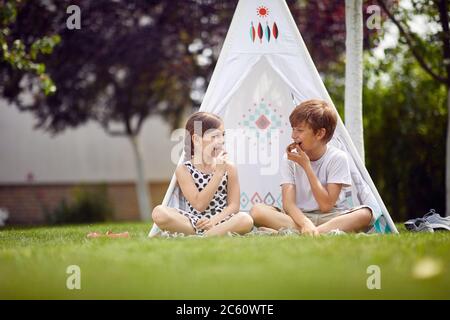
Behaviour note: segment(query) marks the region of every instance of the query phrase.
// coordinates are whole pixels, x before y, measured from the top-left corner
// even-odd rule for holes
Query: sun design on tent
[[[261,18],[267,18],[269,14],[269,9],[267,7],[263,6],[259,6],[257,9],[257,15]]]
[[[251,21],[250,24],[250,38],[253,43],[259,37],[259,43],[263,44],[263,38],[269,43],[272,37],[276,41],[279,36],[279,30],[276,22],[274,21],[270,26],[269,21],[266,20],[264,26],[264,22],[258,21],[255,22]],[[265,6],[259,6],[256,10],[257,16],[260,18],[268,18],[269,14],[269,9]]]

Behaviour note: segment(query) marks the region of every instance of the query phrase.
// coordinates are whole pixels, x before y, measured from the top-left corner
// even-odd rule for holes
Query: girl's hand
[[[205,230],[206,231],[212,228],[213,227],[213,223],[210,221],[212,220],[205,217],[203,217],[196,223],[196,227],[201,230]]]
[[[216,161],[216,170],[220,171],[221,172],[226,172],[227,166],[227,162],[228,160],[226,151],[221,151],[221,153],[217,156]]]

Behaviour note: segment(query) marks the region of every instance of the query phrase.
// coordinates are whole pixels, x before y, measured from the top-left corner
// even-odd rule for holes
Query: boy
[[[256,205],[251,209],[250,213],[256,225],[278,230],[282,228],[290,228],[295,229],[305,234],[316,235],[338,229],[345,232],[362,231],[368,230],[373,221],[371,208],[364,206],[350,208],[346,205],[344,188],[351,185],[351,175],[346,153],[328,144],[332,137],[337,123],[337,116],[334,110],[324,101],[313,99],[302,103],[294,109],[290,116],[290,121],[292,128],[292,138],[294,142],[287,147],[286,154],[281,163],[281,180],[283,211],[279,208],[262,204]]]

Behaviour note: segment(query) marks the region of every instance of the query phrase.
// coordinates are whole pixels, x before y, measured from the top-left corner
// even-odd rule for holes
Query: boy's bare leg
[[[152,218],[159,228],[171,232],[175,232],[182,233],[188,235],[195,234],[195,231],[189,219],[185,216],[179,213],[176,209],[159,205],[155,207],[152,213]]]
[[[357,232],[366,230],[370,223],[372,218],[371,210],[367,208],[362,208],[347,214],[334,218],[323,224],[317,227],[317,229],[321,234],[330,232],[331,230],[338,229],[345,232]]]
[[[244,234],[252,230],[253,224],[253,219],[247,214],[242,212],[238,212],[238,213],[234,215],[229,219],[219,224],[212,227],[212,228],[205,232],[205,236],[218,236],[227,234],[229,232],[235,232],[240,234]]]
[[[294,229],[301,231],[299,227],[293,220],[290,216],[284,213],[278,211],[272,207],[262,204],[257,204],[250,210],[250,214],[252,217],[256,226],[260,226],[267,227],[272,229],[279,230],[284,227]]]

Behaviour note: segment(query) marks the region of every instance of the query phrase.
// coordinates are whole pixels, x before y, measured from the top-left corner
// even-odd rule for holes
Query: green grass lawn
[[[150,225],[139,223],[125,224],[109,224],[0,230],[0,299],[15,299],[19,298],[44,299],[204,299],[360,299],[427,298],[450,299],[450,233],[414,234],[404,232],[399,235],[365,236],[348,235],[313,238],[294,236],[266,236],[207,238],[147,239],[147,235]],[[110,229],[115,232],[130,231],[131,239],[86,239],[86,233],[93,231],[106,231]],[[81,270],[81,290],[68,290],[66,286],[67,275],[66,270],[69,265],[78,265]],[[381,290],[368,290],[366,283],[369,276],[366,269],[371,265],[378,265],[381,271]]]

